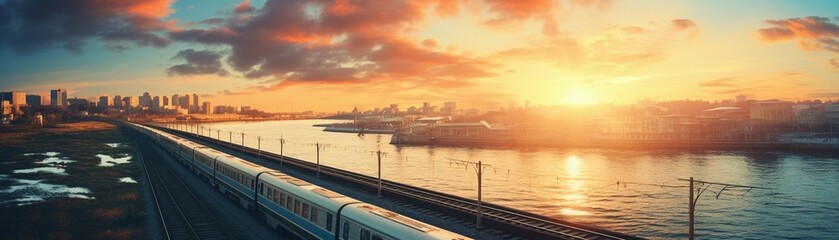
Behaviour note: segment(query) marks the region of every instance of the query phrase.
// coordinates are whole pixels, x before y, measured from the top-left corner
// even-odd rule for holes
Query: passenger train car
[[[273,228],[285,226],[301,238],[313,239],[375,240],[396,239],[466,239],[468,238],[352,198],[333,192],[313,184],[215,150],[159,130],[136,124],[128,123],[131,127],[151,137],[182,164],[214,187],[245,208],[259,212],[258,216]]]

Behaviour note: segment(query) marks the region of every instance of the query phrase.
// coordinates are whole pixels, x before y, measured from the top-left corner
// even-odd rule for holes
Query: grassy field
[[[128,163],[101,167],[102,159],[96,155],[107,155],[117,159],[136,155],[130,139],[116,126],[99,122],[80,122],[60,125],[48,128],[20,128],[4,127],[0,128],[0,194],[0,239],[147,239],[146,206],[137,183],[120,182],[121,178],[129,177],[139,181],[141,172],[135,158]],[[20,170],[41,168],[58,169],[62,172],[37,171],[33,173],[25,173]],[[46,159],[51,158],[61,163],[49,163]]]

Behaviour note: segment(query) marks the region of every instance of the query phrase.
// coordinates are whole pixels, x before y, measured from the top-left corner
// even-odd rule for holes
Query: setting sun
[[[575,87],[567,91],[564,95],[560,96],[562,100],[561,102],[566,104],[577,105],[587,105],[597,103],[592,93],[587,89],[580,87]]]

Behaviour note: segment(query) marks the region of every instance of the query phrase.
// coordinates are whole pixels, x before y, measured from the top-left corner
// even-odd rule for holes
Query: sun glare
[[[561,97],[563,102],[567,104],[576,105],[586,105],[595,103],[595,99],[593,95],[589,90],[579,87],[575,87],[566,92]]]

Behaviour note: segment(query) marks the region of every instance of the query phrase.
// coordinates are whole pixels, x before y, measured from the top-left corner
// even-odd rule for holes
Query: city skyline
[[[53,3],[37,1],[5,1],[0,4],[0,32],[9,37],[0,39],[0,72],[0,90],[40,94],[46,103],[51,89],[69,89],[71,96],[88,98],[103,95],[139,96],[137,88],[163,97],[191,91],[215,103],[250,106],[272,112],[309,110],[330,112],[351,110],[354,106],[372,108],[391,103],[409,106],[425,102],[455,102],[466,107],[484,107],[493,102],[504,107],[510,100],[531,101],[533,105],[612,103],[624,105],[643,99],[670,100],[684,99],[723,100],[742,93],[756,99],[836,99],[839,95],[839,85],[832,81],[839,69],[837,53],[839,29],[835,3],[827,1],[774,1],[757,3],[714,1],[693,2],[559,1],[529,1],[498,3],[489,1],[401,2],[396,3],[279,1],[231,1],[206,3],[164,0],[110,5],[81,1],[89,9],[63,8]],[[28,8],[50,10],[51,17],[70,17],[78,20],[75,27],[53,32],[42,29],[62,23],[25,21],[39,14],[23,11]],[[97,20],[112,20],[115,24],[92,24]],[[91,13],[98,8],[104,12],[102,16]]]

